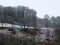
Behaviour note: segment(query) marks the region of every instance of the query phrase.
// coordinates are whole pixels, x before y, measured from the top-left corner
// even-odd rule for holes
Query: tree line
[[[60,17],[59,16],[55,17],[54,16],[50,17],[48,16],[50,15],[45,15],[44,18],[38,18],[38,21],[42,28],[43,26],[46,27],[52,27],[50,28],[60,27]]]
[[[9,6],[5,7],[4,6],[0,6],[0,23],[7,23],[20,25],[33,26],[37,25],[36,24],[36,11],[33,9],[31,9],[27,7],[21,6],[13,7]]]

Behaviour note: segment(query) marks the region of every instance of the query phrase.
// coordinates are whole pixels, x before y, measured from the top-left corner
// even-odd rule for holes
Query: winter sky
[[[59,16],[60,16],[60,0],[0,0],[0,5],[7,6],[17,6],[21,5],[22,6],[26,6],[30,8],[35,9],[37,12],[37,16],[41,18],[43,18],[45,14],[48,14],[50,16],[56,16],[54,17]]]

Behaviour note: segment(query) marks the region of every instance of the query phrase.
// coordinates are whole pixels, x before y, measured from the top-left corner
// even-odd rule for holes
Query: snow
[[[17,25],[6,23],[0,23],[0,27],[6,27],[17,28],[24,28],[24,26]],[[33,27],[29,27],[25,26],[25,28],[35,28]]]

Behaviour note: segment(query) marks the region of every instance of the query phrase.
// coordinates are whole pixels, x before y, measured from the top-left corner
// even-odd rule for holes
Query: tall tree
[[[49,27],[49,16],[46,14],[44,17],[44,26]]]

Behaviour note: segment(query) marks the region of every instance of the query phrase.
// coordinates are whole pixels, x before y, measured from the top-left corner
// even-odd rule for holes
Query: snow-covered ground
[[[45,41],[47,37],[46,35],[48,34],[47,31],[49,31],[49,33],[50,37],[49,35],[50,40],[54,40],[54,28],[41,28],[40,32],[41,30],[41,34],[40,35],[36,35],[35,38],[36,40]],[[0,27],[7,27],[16,28],[20,28],[18,29],[23,28],[24,28],[24,26],[17,25],[5,23],[0,23]],[[9,33],[9,31],[1,30],[0,33]],[[24,34],[22,33],[17,34],[20,36],[24,36]],[[32,28],[33,29],[35,27],[28,27],[28,28]],[[27,27],[26,25],[25,28],[27,28]],[[53,37],[52,38],[52,36],[53,36]],[[30,37],[29,36],[29,38],[30,38]]]
[[[17,28],[24,28],[24,26],[17,25],[6,23],[0,23],[0,27],[6,27]],[[35,28],[33,27],[29,27],[25,26],[25,28]]]
[[[48,34],[50,36],[48,36],[50,40],[54,40],[54,28],[41,28],[40,32],[41,30],[41,34],[36,36],[36,42],[37,40],[42,41],[46,41],[47,37]],[[38,38],[39,36],[39,40]],[[48,33],[48,31],[49,31],[49,32]]]

